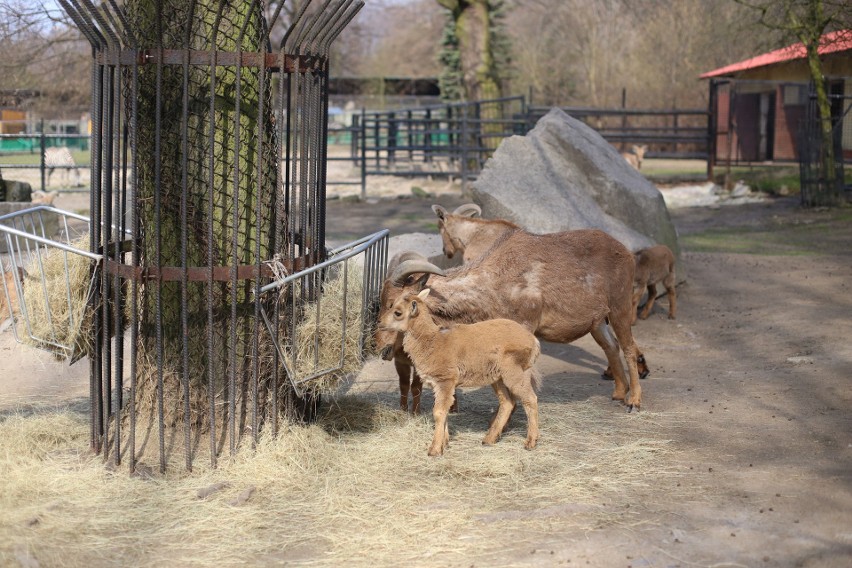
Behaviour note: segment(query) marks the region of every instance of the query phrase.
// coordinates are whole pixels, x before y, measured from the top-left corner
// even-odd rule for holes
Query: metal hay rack
[[[58,0],[92,47],[92,180],[88,247],[74,246],[40,229],[0,228],[10,238],[86,258],[92,271],[85,295],[92,317],[89,348],[92,448],[117,465],[126,459],[132,471],[140,461],[157,462],[162,472],[174,456],[183,456],[188,471],[199,456],[206,456],[214,468],[222,452],[234,453],[242,442],[256,443],[262,428],[277,432],[280,420],[311,420],[322,392],[314,386],[319,378],[340,371],[342,362],[354,353],[361,358],[369,346],[387,254],[386,230],[331,251],[324,243],[329,47],[364,4],[361,0],[306,1],[283,27],[282,3],[176,0],[92,3],[88,0]],[[343,282],[343,311],[356,314],[339,319],[342,336],[355,329],[355,341],[313,338],[313,344],[335,348],[330,366],[314,351],[302,356],[296,347],[299,337],[312,337],[304,319],[329,311],[327,293],[334,280]],[[52,209],[52,215],[86,224],[87,218]],[[30,272],[39,254],[18,260]],[[67,342],[59,345],[63,354],[77,353]]]

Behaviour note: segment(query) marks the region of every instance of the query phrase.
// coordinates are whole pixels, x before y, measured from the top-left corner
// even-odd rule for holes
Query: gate
[[[829,149],[821,130],[819,113],[814,85],[810,84],[806,117],[800,133],[800,178],[802,206],[838,205],[845,200],[852,198],[852,184],[845,181],[845,164],[852,149],[852,91],[843,91],[843,81],[829,85],[829,103],[831,110],[831,132],[829,137],[831,141]]]
[[[41,216],[68,214],[48,207],[38,212],[38,222],[12,215],[0,220],[0,229],[12,251],[12,273],[27,274],[15,289],[22,296],[19,322],[33,317],[30,277],[53,289],[43,268],[52,252],[58,253],[64,301],[77,298],[75,331],[56,345],[39,344],[63,356],[88,357],[90,364],[91,446],[112,464],[157,462],[162,472],[176,455],[190,471],[198,456],[207,456],[214,467],[222,452],[234,453],[241,443],[256,443],[261,430],[276,433],[280,420],[311,420],[323,390],[317,379],[347,372],[347,362],[362,357],[369,344],[387,252],[387,230],[331,251],[325,248],[325,203],[329,46],[364,5],[360,0],[307,1],[285,26],[280,20],[283,2],[269,8],[264,1],[169,0],[109,1],[96,7],[88,0],[58,0],[92,46],[92,176],[88,243],[53,240]],[[325,313],[341,310],[340,303],[327,301],[333,283],[342,289],[342,311],[335,323],[340,333],[318,332]],[[77,285],[70,275],[68,256],[82,258],[86,268]],[[59,319],[47,300],[48,323]]]

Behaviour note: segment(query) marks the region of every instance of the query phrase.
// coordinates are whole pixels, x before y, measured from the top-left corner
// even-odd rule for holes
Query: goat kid
[[[604,351],[611,367],[616,371],[613,399],[623,401],[630,410],[639,409],[642,400],[637,360],[641,355],[631,331],[632,284],[635,268],[633,256],[621,243],[603,231],[588,229],[537,235],[518,229],[501,237],[487,253],[474,261],[445,271],[425,260],[410,260],[400,263],[385,281],[381,291],[379,320],[383,318],[401,296],[429,287],[433,292],[424,300],[440,326],[502,318],[511,319],[523,325],[540,339],[561,343],[569,343],[589,333]],[[377,350],[389,359],[397,337],[395,333],[380,329],[376,333]],[[626,371],[621,358],[622,351],[627,364]]]
[[[476,387],[491,385],[499,400],[499,408],[482,443],[489,445],[497,442],[518,400],[523,404],[528,424],[525,448],[533,450],[539,437],[537,397],[535,391],[539,384],[540,378],[534,367],[540,352],[540,343],[531,332],[517,322],[506,319],[493,319],[470,324],[459,324],[443,329],[434,321],[429,307],[425,302],[431,290],[427,288],[417,294],[409,293],[398,298],[380,321],[386,330],[403,334],[403,346],[426,384],[433,389],[435,396],[433,411],[435,429],[428,456],[441,456],[449,443],[447,415],[453,401],[456,388],[461,386]]]
[[[621,155],[631,166],[637,170],[641,170],[642,165],[647,148],[647,145],[632,145],[632,152],[622,152]]]
[[[648,317],[656,299],[656,285],[661,282],[667,291],[669,302],[668,319],[676,319],[676,294],[675,285],[676,281],[674,256],[671,250],[665,245],[658,245],[635,252],[636,269],[634,279],[633,312],[634,324],[637,316],[637,309],[639,301],[647,289],[648,295],[644,308],[638,317],[644,320]]]
[[[56,198],[59,194],[59,191],[44,192],[39,190],[36,190],[31,193],[31,203],[38,205],[48,205],[52,206]]]

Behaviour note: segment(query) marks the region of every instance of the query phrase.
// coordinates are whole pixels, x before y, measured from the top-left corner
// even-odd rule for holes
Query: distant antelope
[[[622,157],[632,166],[637,170],[641,170],[642,163],[644,159],[645,152],[647,151],[647,145],[632,145],[632,152],[625,152],[621,153]]]
[[[70,150],[66,147],[47,147],[44,152],[44,164],[47,171],[47,176],[46,185],[50,186],[50,179],[55,169],[59,168],[64,170],[66,174],[65,177],[66,182],[70,182],[70,178],[73,170],[74,182],[75,187],[82,185],[81,180],[80,172],[71,154]]]

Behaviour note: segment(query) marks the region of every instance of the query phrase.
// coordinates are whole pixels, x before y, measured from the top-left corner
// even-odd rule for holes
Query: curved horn
[[[481,217],[482,213],[481,209],[477,204],[472,203],[461,205],[454,210],[453,214],[456,215],[470,217]]]
[[[414,251],[403,251],[393,256],[389,261],[387,267],[387,273],[390,274],[402,263],[409,260],[419,260],[428,262],[428,259],[423,255]]]
[[[405,282],[406,278],[412,274],[421,273],[425,273],[436,274],[440,276],[445,276],[444,271],[437,266],[427,261],[421,260],[408,260],[403,262],[393,270],[389,278],[395,286],[402,286]]]
[[[450,213],[443,207],[437,204],[433,204],[432,207],[433,212],[435,213],[438,218],[443,219]]]

